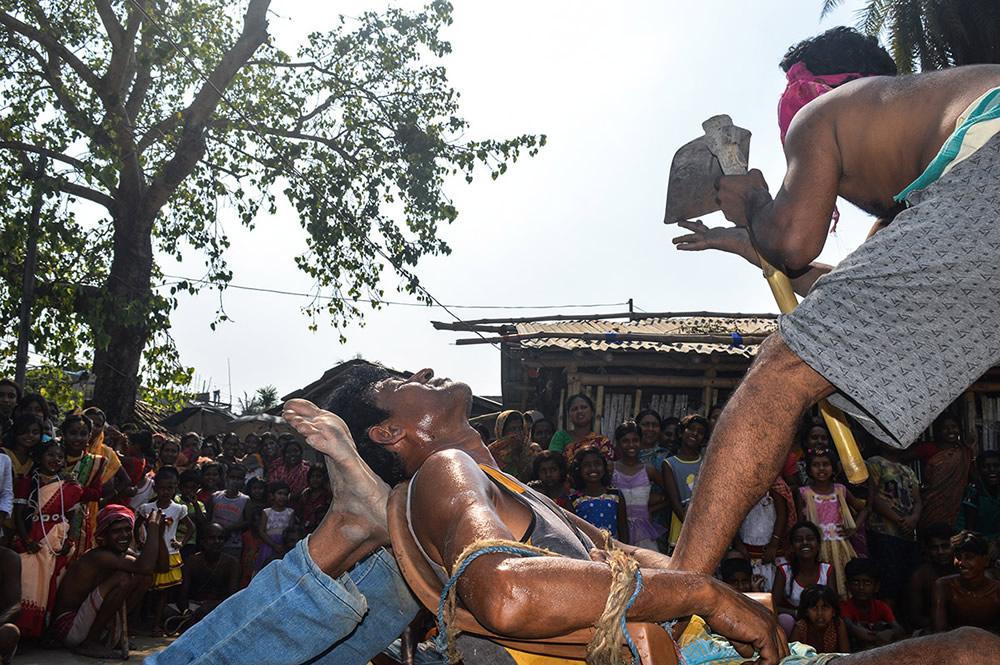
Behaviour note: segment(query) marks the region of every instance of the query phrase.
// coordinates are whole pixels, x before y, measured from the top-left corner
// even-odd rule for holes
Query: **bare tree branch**
[[[45,176],[39,181],[57,190],[73,196],[86,199],[101,205],[114,215],[117,211],[118,205],[114,198],[108,195],[79,184],[73,183],[65,179],[52,176]]]
[[[89,167],[87,163],[54,150],[18,141],[0,141],[0,149],[7,149],[44,155],[52,159],[66,163],[85,173]]]
[[[151,218],[164,205],[178,185],[190,174],[205,152],[205,125],[220,102],[222,93],[253,54],[267,39],[267,11],[271,0],[250,0],[244,20],[244,29],[234,45],[225,53],[206,83],[196,95],[191,105],[183,112],[184,128],[175,154],[159,171],[151,183],[146,200],[146,211]]]
[[[114,51],[120,51],[123,44],[124,34],[124,30],[108,0],[94,0],[95,6],[104,26]]]

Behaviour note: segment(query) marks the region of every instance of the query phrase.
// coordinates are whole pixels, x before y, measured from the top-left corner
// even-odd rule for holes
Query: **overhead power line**
[[[329,296],[312,293],[252,286],[240,285],[229,283],[226,288],[249,291],[333,301],[340,300],[364,303],[372,303],[397,306],[420,307],[426,307],[429,305],[422,303],[396,301],[346,298],[341,296]],[[585,308],[600,308],[626,305],[627,302],[583,304],[512,305],[469,305],[453,304],[443,305],[435,300],[432,305],[438,307],[456,309],[509,310],[535,310]],[[182,281],[203,284],[210,284],[209,280],[165,274],[166,278],[181,281],[161,283],[158,288],[177,285]]]

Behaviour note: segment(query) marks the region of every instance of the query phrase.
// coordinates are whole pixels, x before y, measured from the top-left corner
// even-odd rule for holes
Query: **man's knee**
[[[747,375],[747,380],[753,378],[769,382],[774,390],[784,387],[800,395],[810,406],[834,392],[834,387],[824,377],[811,367],[785,343],[779,332],[774,332],[763,341],[758,348],[757,355]]]

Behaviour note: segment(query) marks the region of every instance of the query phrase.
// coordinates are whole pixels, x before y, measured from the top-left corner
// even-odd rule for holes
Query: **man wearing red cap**
[[[162,546],[164,523],[161,511],[153,511],[145,525],[150,536],[138,557],[128,553],[135,519],[131,510],[124,506],[111,504],[101,509],[97,517],[96,537],[98,546],[82,555],[68,570],[57,592],[53,608],[53,631],[62,642],[80,654],[97,658],[128,657],[127,637],[121,630],[124,622],[112,620],[127,613],[127,606],[137,604],[149,586]]]

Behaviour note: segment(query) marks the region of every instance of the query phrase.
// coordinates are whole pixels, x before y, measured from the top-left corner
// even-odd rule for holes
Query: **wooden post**
[[[595,405],[596,407],[594,431],[600,433],[602,433],[604,408],[604,386],[597,386]]]
[[[642,396],[642,388],[637,388],[635,393],[634,402],[631,415],[631,419],[634,420],[636,416],[640,409],[641,402]]]

